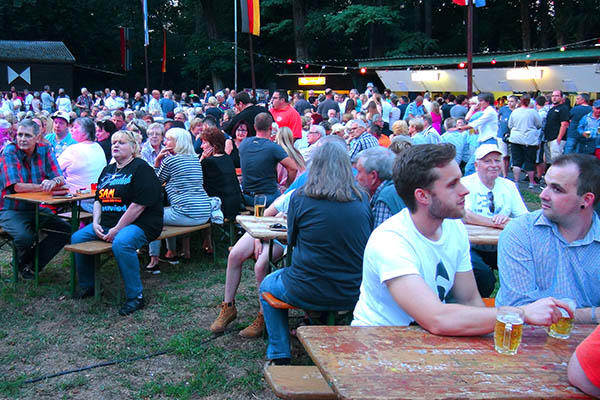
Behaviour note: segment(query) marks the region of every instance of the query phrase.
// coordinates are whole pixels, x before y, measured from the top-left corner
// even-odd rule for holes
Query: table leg
[[[73,202],[71,206],[71,234],[75,233],[78,230],[80,221],[79,214],[80,216],[79,202]],[[71,252],[70,258],[71,258],[70,283],[70,288],[71,296],[74,296],[76,288],[76,272],[75,257],[75,253]]]
[[[34,247],[34,278],[35,286],[38,287],[39,269],[39,228],[40,230],[39,223],[39,205],[36,205],[34,215],[35,213],[35,238]]]
[[[271,273],[275,266],[272,260],[273,260],[273,239],[269,240],[269,244],[268,263],[268,273]]]

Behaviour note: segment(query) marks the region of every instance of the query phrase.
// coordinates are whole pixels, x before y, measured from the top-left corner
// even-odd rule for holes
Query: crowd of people
[[[288,364],[291,359],[287,311],[271,307],[259,294],[266,292],[300,308],[316,311],[352,311],[354,326],[405,325],[416,323],[436,335],[480,335],[493,331],[496,312],[481,301],[499,287],[496,304],[522,307],[527,324],[547,326],[557,321],[563,308],[579,323],[597,323],[600,300],[600,219],[595,211],[600,201],[600,102],[580,92],[571,108],[569,97],[557,89],[549,95],[525,93],[496,99],[490,92],[471,97],[447,93],[434,98],[427,92],[410,100],[369,84],[364,94],[353,88],[346,95],[327,88],[322,94],[276,90],[257,100],[245,91],[203,89],[202,95],[143,90],[133,96],[110,89],[91,95],[85,87],[74,102],[60,89],[56,98],[47,86],[42,94],[13,91],[3,99],[0,111],[1,181],[0,226],[13,238],[18,250],[18,267],[23,278],[32,279],[33,206],[5,198],[5,194],[30,191],[79,190],[97,184],[96,198],[82,206],[93,213],[93,222],[71,236],[72,244],[97,239],[113,242],[113,249],[128,298],[119,311],[124,316],[145,307],[137,250],[149,243],[150,262],[142,271],[160,274],[160,262],[177,263],[180,256],[191,258],[190,242],[184,237],[180,253],[174,239],[168,239],[164,255],[158,238],[163,225],[198,225],[234,217],[246,206],[253,206],[256,195],[266,196],[266,216],[283,215],[287,217],[288,243],[275,242],[272,255],[279,257],[292,245],[291,266],[269,273],[268,244],[244,234],[229,252],[223,303],[210,331],[222,333],[237,316],[236,297],[244,261],[254,257],[259,311],[254,321],[239,334],[249,339],[269,332],[267,359],[276,364]],[[40,271],[69,240],[69,225],[45,208],[40,215],[40,227],[53,230],[40,243]],[[503,229],[498,245],[470,245],[464,223]],[[79,299],[94,295],[92,257],[78,254],[76,261],[80,284]],[[529,212],[518,190],[523,170],[530,189],[540,190],[541,210]],[[572,371],[574,380],[590,368],[589,356],[576,355]],[[570,310],[561,297],[575,298],[577,310]],[[205,236],[203,251],[212,252],[210,237]]]

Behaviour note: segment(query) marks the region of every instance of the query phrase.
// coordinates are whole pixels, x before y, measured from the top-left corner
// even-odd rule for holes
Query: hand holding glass
[[[561,315],[560,319],[555,323],[550,326],[547,331],[548,335],[554,338],[561,339],[568,339],[570,335],[571,331],[573,327],[573,318],[570,317],[567,311],[562,308],[559,308]],[[559,300],[567,304],[570,310],[574,313],[576,309],[576,303],[574,299],[568,298],[560,298]]]

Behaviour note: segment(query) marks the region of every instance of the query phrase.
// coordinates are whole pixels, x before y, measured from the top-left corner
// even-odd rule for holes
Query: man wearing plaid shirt
[[[358,154],[355,166],[357,170],[356,179],[360,186],[368,192],[371,198],[370,204],[374,220],[374,224],[373,228],[375,228],[390,217],[405,208],[405,204],[399,196],[392,180],[392,176],[395,154],[390,150],[384,147],[378,146],[363,151]]]
[[[48,192],[64,184],[62,173],[51,147],[42,143],[38,125],[30,120],[23,120],[18,127],[16,138],[16,143],[8,143],[0,157],[0,227],[13,238],[18,251],[18,265],[21,275],[25,279],[32,279],[34,275],[31,268],[34,252],[32,248],[35,238],[35,204],[7,199],[5,195],[21,192],[34,192],[43,191]],[[46,209],[41,209],[39,216],[39,226],[43,229],[48,229],[47,235],[39,244],[39,267],[40,271],[63,247],[69,240],[70,225]]]
[[[349,154],[351,162],[355,163],[357,160],[358,153],[366,149],[379,146],[378,140],[371,134],[366,131],[367,127],[364,121],[356,119],[349,122],[350,129],[349,130],[349,137],[351,137]]]

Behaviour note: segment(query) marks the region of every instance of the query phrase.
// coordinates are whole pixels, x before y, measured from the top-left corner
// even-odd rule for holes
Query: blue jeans
[[[575,137],[568,137],[567,136],[564,150],[564,154],[574,153],[578,152],[579,142],[579,138]]]
[[[465,167],[465,171],[464,176],[467,176],[472,174],[476,172],[474,164],[475,160],[475,155],[476,149],[467,163]],[[483,144],[497,144],[497,141],[495,137],[484,141],[485,142],[478,143],[477,148]]]
[[[209,220],[210,216],[200,219],[190,218],[182,215],[176,212],[170,207],[165,207],[163,214],[163,225],[184,226],[192,226],[204,224]],[[159,256],[160,254],[161,240],[156,240],[149,243],[149,256]],[[167,249],[171,250],[175,250],[176,246],[176,237],[170,237],[166,239],[167,245]]]
[[[281,195],[278,191],[272,194],[265,194],[266,198],[266,208],[268,208],[273,201],[278,197]],[[250,206],[254,206],[254,196],[249,195],[243,192],[243,196],[244,204]]]
[[[113,241],[112,250],[123,280],[127,299],[133,299],[141,297],[143,288],[142,287],[139,268],[139,262],[136,250],[148,242],[142,229],[135,225],[130,224],[117,233]],[[94,256],[90,255],[86,255],[75,253],[75,260],[81,289],[83,290],[94,287]],[[93,230],[92,224],[89,224],[72,235],[71,243],[75,244],[99,239]],[[103,227],[104,233],[108,232],[108,228]]]
[[[261,293],[260,300],[262,304],[264,317],[268,335],[268,344],[266,358],[269,360],[283,358],[291,358],[288,318],[288,309],[277,309],[270,306],[267,301],[262,298],[262,292],[268,292],[277,298],[289,304],[306,310],[323,311],[329,310],[332,307],[319,307],[300,300],[290,295],[283,283],[281,275],[285,269],[279,269],[265,277],[260,286],[259,292]]]

